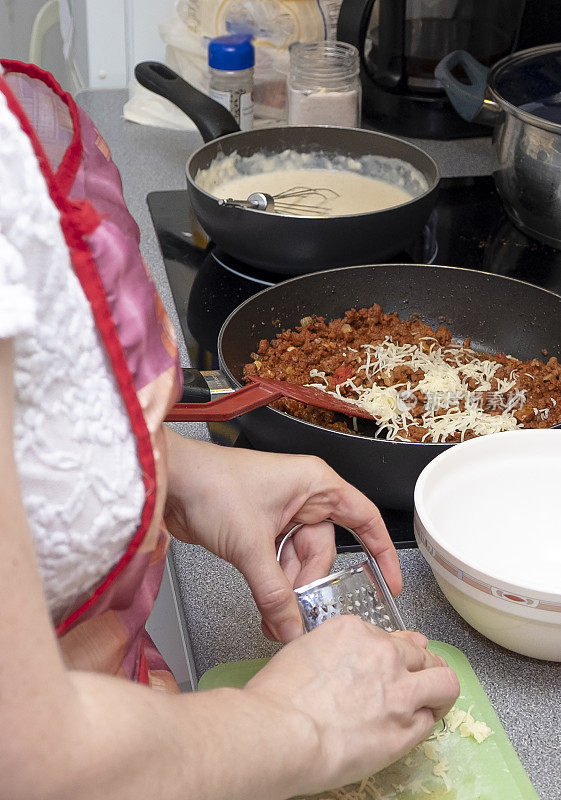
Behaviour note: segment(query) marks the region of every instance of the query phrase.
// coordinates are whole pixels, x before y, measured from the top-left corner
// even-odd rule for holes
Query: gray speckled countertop
[[[427,565],[416,550],[400,551],[405,588],[398,604],[408,626],[422,631],[431,638],[453,644],[465,653],[487,693],[542,800],[561,800],[561,664],[539,662],[514,654],[494,645],[472,629],[451,609],[438,588]],[[134,125],[123,120],[121,113],[126,91],[87,91],[78,96],[79,102],[92,117],[107,140],[123,179],[125,199],[142,232],[142,249],[170,315],[181,335],[162,259],[146,203],[146,196],[149,191],[184,188],[184,165],[188,155],[203,143],[198,134],[177,132]],[[220,662],[270,655],[277,649],[261,636],[258,617],[245,581],[236,570],[198,547],[174,544],[173,555],[180,593],[199,674]],[[491,162],[490,140],[462,140],[448,143],[411,140],[428,151],[437,161],[443,176],[489,174]],[[208,439],[206,425],[194,424],[176,426],[185,435]],[[188,358],[184,343],[180,341],[182,363],[188,366]],[[340,556],[337,560],[343,564],[356,556]]]

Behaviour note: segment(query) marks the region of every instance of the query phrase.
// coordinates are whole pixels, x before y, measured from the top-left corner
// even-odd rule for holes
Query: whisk
[[[230,198],[217,200],[220,206],[232,206],[288,215],[317,216],[327,216],[331,210],[327,204],[340,196],[336,191],[328,188],[312,188],[301,186],[296,186],[274,195],[262,192],[254,192],[245,200],[238,200]],[[306,200],[317,197],[317,202],[304,203],[299,200]]]

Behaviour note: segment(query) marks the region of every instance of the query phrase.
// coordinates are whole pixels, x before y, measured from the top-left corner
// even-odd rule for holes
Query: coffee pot
[[[363,118],[376,127],[400,135],[446,139],[490,135],[485,127],[466,124],[454,111],[434,73],[435,66],[449,52],[459,49],[466,50],[485,66],[489,66],[515,50],[527,0],[343,0],[339,15],[337,39],[355,44],[360,53],[363,94]]]

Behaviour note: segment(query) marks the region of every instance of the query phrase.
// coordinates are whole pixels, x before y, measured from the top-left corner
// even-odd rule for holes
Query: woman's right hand
[[[286,706],[302,717],[303,738],[311,741],[294,742],[294,747],[308,751],[309,769],[302,776],[301,794],[318,792],[352,783],[380,770],[397,760],[430,734],[434,724],[450,710],[459,693],[459,680],[443,659],[427,650],[427,639],[422,635],[411,631],[387,633],[351,614],[331,619],[312,632],[288,644],[247,685],[244,691],[260,696],[263,700]]]

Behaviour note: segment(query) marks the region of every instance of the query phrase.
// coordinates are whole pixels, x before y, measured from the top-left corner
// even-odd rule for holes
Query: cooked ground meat
[[[516,427],[547,428],[561,421],[561,366],[557,359],[522,361],[510,355],[474,352],[467,338],[463,343],[453,340],[451,331],[443,325],[433,328],[417,318],[402,320],[395,314],[384,313],[380,305],[374,304],[371,308],[351,309],[342,317],[329,322],[318,316],[306,316],[294,330],[284,330],[271,341],[262,340],[243,372],[247,380],[252,374],[301,384],[313,384],[359,403],[369,402],[367,410],[378,409],[371,397],[383,397],[391,406],[387,419],[377,411],[372,414],[389,438],[408,441],[458,441],[488,432]],[[283,398],[273,406],[296,417],[334,430],[355,433],[352,418]],[[464,420],[452,431],[449,420]],[[445,390],[447,384],[458,387],[455,392]],[[467,418],[474,418],[473,427],[466,427]],[[399,413],[395,411],[396,396],[403,398],[398,401]]]

